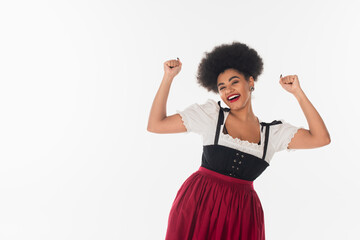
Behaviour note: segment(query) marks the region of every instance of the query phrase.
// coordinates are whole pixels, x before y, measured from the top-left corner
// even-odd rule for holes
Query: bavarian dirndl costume
[[[212,110],[217,111],[217,119],[213,143],[204,145],[201,164],[198,170],[189,176],[181,186],[176,195],[170,211],[165,240],[188,240],[192,239],[203,240],[265,240],[264,214],[261,202],[253,186],[253,181],[270,165],[265,159],[267,152],[269,140],[270,126],[284,123],[276,120],[270,123],[261,122],[261,132],[266,131],[263,137],[264,143],[262,147],[262,157],[255,156],[246,151],[218,144],[221,127],[224,123],[224,113],[229,112],[230,108],[222,108],[219,100],[218,107]],[[211,116],[211,111],[207,112],[206,107],[214,107],[214,100],[209,99],[207,103],[203,105],[196,104],[187,109],[187,113],[202,114],[198,111],[203,111],[204,115],[197,118],[182,112],[181,116],[187,129],[194,129],[195,121],[205,121],[205,116]],[[291,131],[287,131],[288,137],[281,147],[286,145],[298,128],[289,124]]]

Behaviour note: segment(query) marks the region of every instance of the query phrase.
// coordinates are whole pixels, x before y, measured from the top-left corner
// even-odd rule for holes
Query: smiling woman
[[[217,94],[219,93],[219,86],[222,89],[226,88],[226,83],[228,83],[232,80],[239,80],[239,76],[240,75],[234,75],[222,82],[217,82],[219,74],[223,73],[227,69],[234,69],[243,76],[240,79],[249,81],[250,75],[255,82],[263,71],[263,60],[256,51],[245,44],[237,42],[233,42],[232,44],[223,44],[215,47],[210,53],[206,52],[204,57],[199,64],[197,75],[197,80],[198,84],[208,90]]]
[[[263,121],[253,113],[251,101],[252,92],[256,89],[254,85],[263,69],[263,62],[257,52],[246,45],[238,42],[230,44],[224,44],[216,47],[202,59],[198,69],[197,81],[203,87],[209,91],[219,94],[221,99],[228,107],[221,107],[221,101],[208,100],[202,104],[195,103],[171,116],[166,116],[166,103],[172,81],[176,74],[180,71],[182,64],[179,60],[169,60],[164,63],[165,75],[153,102],[148,123],[148,131],[159,133],[193,132],[202,136],[203,144],[203,151],[201,165],[198,170],[188,177],[177,192],[169,214],[166,240],[189,239],[221,239],[228,240],[232,239],[265,240],[265,234],[264,215],[261,202],[253,186],[253,181],[258,178],[269,165],[270,161],[276,152],[288,149],[312,148],[326,145],[330,143],[330,137],[322,120],[301,89],[296,75],[287,76],[280,79],[280,83],[284,89],[292,93],[298,100],[307,118],[311,131],[302,127],[295,126],[282,120]]]

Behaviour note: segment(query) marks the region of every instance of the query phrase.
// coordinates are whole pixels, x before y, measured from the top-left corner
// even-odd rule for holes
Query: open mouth
[[[228,96],[228,100],[231,102],[233,102],[237,101],[240,97],[240,95],[239,94],[235,94],[229,97]]]

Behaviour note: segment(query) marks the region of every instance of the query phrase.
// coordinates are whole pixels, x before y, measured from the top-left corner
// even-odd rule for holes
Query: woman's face
[[[240,73],[234,69],[227,69],[222,73],[218,75],[217,83],[218,91],[223,102],[227,104],[231,109],[240,109],[246,106],[250,102],[251,96],[250,86],[254,86],[254,80],[251,75],[249,83],[246,81],[244,75]],[[240,97],[231,100],[227,98],[234,94]]]

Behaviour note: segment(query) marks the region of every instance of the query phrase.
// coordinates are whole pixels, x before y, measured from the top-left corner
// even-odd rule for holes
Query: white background
[[[252,102],[254,113],[266,122],[282,118],[294,125],[308,127],[306,119],[295,97],[283,89],[278,81],[280,75],[297,74],[302,88],[323,119],[331,136],[331,144],[321,148],[276,152],[267,170],[253,183],[264,208],[266,240],[341,239],[360,239],[359,176],[360,165],[359,150],[359,65],[360,43],[358,6],[356,1],[115,1],[0,1],[0,239],[164,239],[169,212],[176,193],[187,177],[199,168],[201,163],[202,143],[200,136],[192,133],[156,134],[147,131],[147,124],[152,102],[162,79],[164,62],[179,57],[184,65],[172,84],[167,104],[167,114],[171,115],[195,102],[203,103],[209,98],[220,100],[218,96],[198,86],[195,76],[198,65],[203,56],[217,45],[239,41],[255,49],[264,60],[264,70],[255,86]]]

